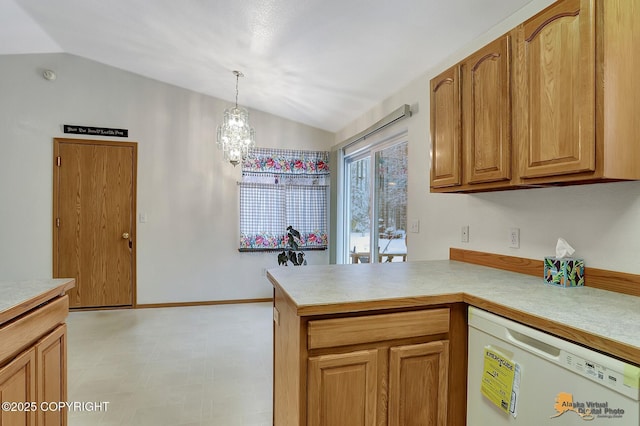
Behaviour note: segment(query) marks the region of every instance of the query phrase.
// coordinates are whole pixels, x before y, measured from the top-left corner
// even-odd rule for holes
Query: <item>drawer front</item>
[[[308,349],[315,349],[398,339],[448,333],[449,329],[449,308],[439,308],[427,310],[363,316],[309,321],[308,326]]]
[[[0,341],[2,344],[0,347],[0,365],[4,365],[10,357],[15,355],[34,343],[48,332],[64,322],[68,314],[68,298],[65,294],[65,296],[57,298],[41,307],[35,309],[0,328]]]

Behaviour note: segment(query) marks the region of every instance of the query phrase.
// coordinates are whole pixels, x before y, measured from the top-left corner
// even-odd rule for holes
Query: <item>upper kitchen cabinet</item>
[[[512,169],[511,130],[511,35],[505,35],[471,55],[460,63],[431,80],[431,118],[432,150],[431,191],[438,192],[475,191],[500,188],[511,185]]]
[[[636,78],[640,68],[640,5],[639,0],[560,0],[498,39],[479,50],[431,81],[432,192],[467,192],[640,179],[640,80]]]
[[[522,148],[520,177],[529,178],[584,172],[593,172],[595,168],[595,109],[596,105],[595,88],[595,12],[589,0],[565,0],[557,3],[523,24],[518,30],[518,83],[516,87],[516,102],[520,107],[521,131],[519,135]]]
[[[516,80],[514,93],[516,142],[519,146],[519,176],[523,185],[555,184],[640,179],[640,145],[637,140],[640,129],[637,118],[639,113],[640,84],[634,77],[640,66],[640,55],[637,47],[640,42],[640,6],[636,0],[561,0],[516,28],[517,43]]]
[[[511,94],[510,90],[511,68],[510,35],[505,35],[476,52],[461,63],[462,81],[462,100],[464,145],[463,164],[463,182],[470,184],[497,182],[502,186],[511,179]]]
[[[432,147],[431,170],[431,188],[443,188],[460,186],[462,181],[461,162],[461,136],[460,85],[460,66],[454,66],[430,81],[431,121],[431,143]]]

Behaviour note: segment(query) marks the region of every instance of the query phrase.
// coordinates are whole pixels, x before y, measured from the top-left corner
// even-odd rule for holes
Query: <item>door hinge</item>
[[[56,158],[56,164],[59,168],[61,165],[61,158],[62,157],[58,156]]]
[[[56,218],[56,227],[59,228],[60,226],[60,218]]]

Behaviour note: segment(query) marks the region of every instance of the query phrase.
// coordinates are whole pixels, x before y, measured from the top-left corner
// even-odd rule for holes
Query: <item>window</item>
[[[342,263],[397,262],[406,261],[407,253],[406,240],[407,218],[407,165],[408,145],[405,135],[391,140],[368,146],[351,153],[345,152],[344,163],[345,176],[344,187],[344,221],[343,256]]]
[[[292,226],[299,231],[302,237],[301,249],[326,249],[328,244],[327,223],[327,206],[329,177],[328,152],[320,151],[281,150],[261,148],[253,149],[243,164],[242,179],[240,186],[240,251],[279,250],[286,246],[285,235],[287,226]]]

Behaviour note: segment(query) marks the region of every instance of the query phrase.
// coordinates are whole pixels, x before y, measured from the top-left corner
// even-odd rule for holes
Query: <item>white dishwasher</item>
[[[467,409],[467,426],[491,426],[510,425],[543,426],[593,425],[640,426],[640,368],[594,351],[476,308],[470,306],[468,319],[469,327]]]

